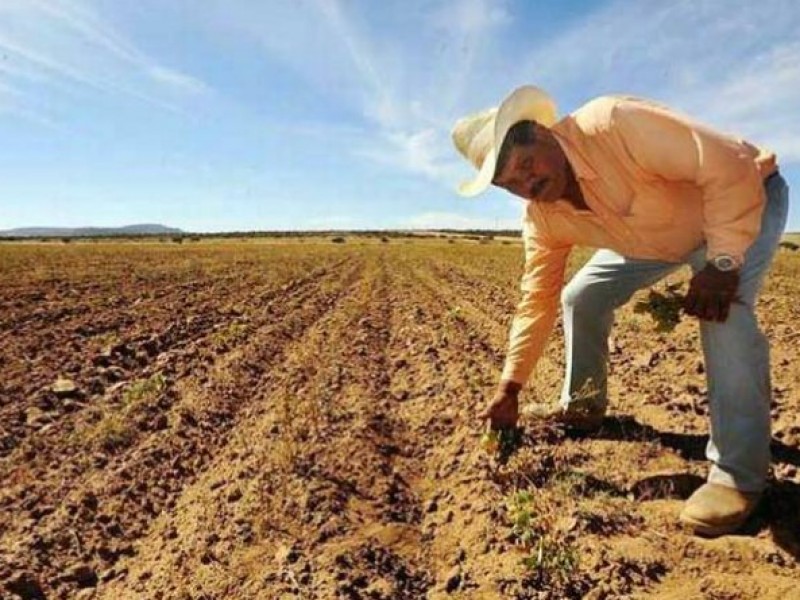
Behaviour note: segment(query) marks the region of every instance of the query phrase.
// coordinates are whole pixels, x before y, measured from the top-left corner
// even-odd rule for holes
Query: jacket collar
[[[552,126],[551,130],[562,148],[576,175],[580,179],[597,179],[598,175],[581,154],[580,148],[580,144],[582,133],[576,123],[574,117],[570,115],[563,118],[559,122]]]

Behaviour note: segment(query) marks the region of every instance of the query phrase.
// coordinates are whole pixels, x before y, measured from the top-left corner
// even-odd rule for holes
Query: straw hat
[[[458,150],[479,172],[473,180],[461,183],[456,190],[460,195],[468,197],[478,195],[488,187],[494,177],[497,157],[508,130],[516,123],[523,120],[533,120],[546,127],[550,127],[557,122],[557,110],[555,102],[544,90],[534,86],[523,86],[516,89],[504,99],[500,106],[467,116],[457,121],[452,131],[453,142]]]

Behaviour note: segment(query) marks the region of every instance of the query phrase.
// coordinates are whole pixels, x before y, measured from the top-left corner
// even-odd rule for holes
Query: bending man
[[[768,344],[756,321],[753,307],[785,226],[788,209],[788,188],[778,172],[774,154],[711,129],[654,102],[632,97],[599,97],[558,121],[553,101],[540,89],[529,85],[513,91],[499,107],[459,120],[452,133],[456,148],[479,170],[475,179],[460,186],[461,195],[474,196],[493,184],[526,200],[523,228],[526,260],[521,286],[524,295],[514,317],[505,365],[499,387],[484,415],[494,429],[516,426],[519,393],[534,368],[555,322],[560,298],[562,304],[567,366],[560,407],[538,407],[533,414],[563,422],[565,426],[587,431],[599,429],[607,406],[607,341],[616,308],[627,302],[636,290],[649,286],[688,263],[694,272],[683,310],[699,319],[708,383],[711,422],[707,456],[712,463],[708,481],[688,499],[680,518],[703,535],[719,535],[736,530],[753,511],[766,485],[770,456],[770,390]],[[574,245],[601,248],[564,288],[564,271],[569,252]]]

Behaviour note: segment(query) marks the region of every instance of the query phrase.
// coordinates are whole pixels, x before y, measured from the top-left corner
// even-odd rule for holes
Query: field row
[[[476,415],[491,394],[501,368],[521,264],[519,246],[420,243],[375,245],[224,245],[187,249],[143,248],[140,256],[108,250],[101,258],[76,244],[70,256],[49,257],[59,270],[41,268],[0,299],[8,310],[0,328],[0,481],[0,587],[21,597],[86,598],[444,598],[459,594],[474,598],[615,597],[646,592],[669,595],[694,578],[697,592],[724,595],[746,586],[764,597],[780,597],[797,578],[800,433],[797,411],[799,374],[792,355],[796,309],[786,300],[796,264],[782,255],[762,301],[764,326],[774,342],[775,486],[749,537],[706,542],[688,537],[674,522],[680,503],[702,479],[707,412],[704,379],[695,323],[683,322],[672,333],[656,333],[649,316],[622,309],[611,345],[612,414],[598,437],[581,439],[525,421],[520,445],[507,461],[487,456],[477,445],[483,426]],[[559,326],[525,398],[555,399],[563,368]],[[145,277],[119,278],[120,263]],[[53,391],[58,377],[75,384]]]

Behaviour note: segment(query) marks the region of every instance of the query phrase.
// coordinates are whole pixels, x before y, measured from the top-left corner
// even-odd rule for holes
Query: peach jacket
[[[709,258],[725,253],[740,259],[758,234],[765,197],[762,180],[777,170],[775,155],[740,139],[724,135],[652,101],[632,97],[606,96],[593,100],[554,125],[551,129],[563,148],[573,168],[590,210],[578,210],[565,200],[548,203],[526,201],[523,231],[526,264],[521,282],[522,296],[511,326],[510,341],[502,378],[524,384],[537,363],[555,322],[568,254],[574,245],[611,249],[627,257],[680,262],[705,241]]]

